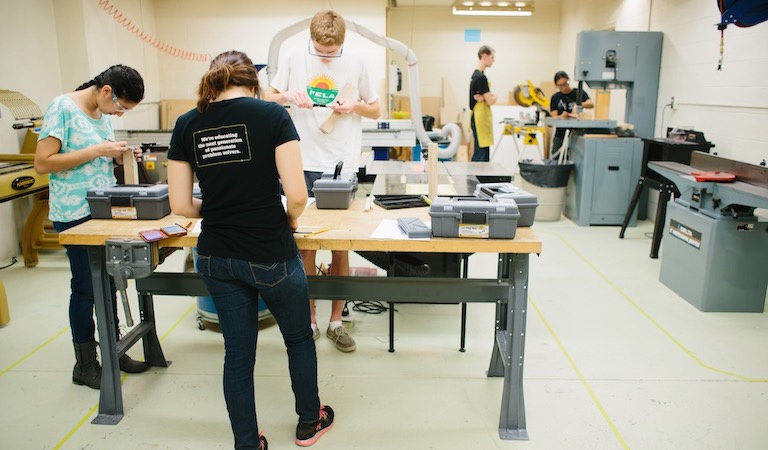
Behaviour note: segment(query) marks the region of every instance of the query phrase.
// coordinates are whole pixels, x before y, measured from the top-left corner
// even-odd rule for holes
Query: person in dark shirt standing
[[[471,161],[481,161],[488,162],[490,158],[490,147],[493,143],[493,121],[490,107],[497,102],[497,96],[490,91],[490,84],[485,74],[485,69],[490,68],[495,61],[495,52],[493,48],[485,45],[478,50],[478,66],[472,75],[469,90],[469,104],[471,112],[471,127],[474,138],[474,150]]]
[[[181,116],[174,127],[168,157],[169,199],[173,213],[189,217],[202,217],[202,229],[198,241],[197,269],[213,299],[225,343],[223,386],[236,449],[267,449],[267,439],[259,432],[255,405],[254,370],[259,323],[258,298],[263,298],[279,327],[287,350],[290,377],[299,421],[296,431],[296,445],[310,446],[333,425],[334,413],[331,408],[320,404],[317,381],[317,356],[311,329],[307,279],[293,235],[307,202],[298,134],[288,113],[280,105],[259,99],[258,73],[251,59],[242,52],[228,51],[215,57],[199,84],[197,107]],[[202,199],[192,198],[194,175],[199,179]],[[287,201],[284,207],[281,200],[281,185]]]
[[[573,118],[577,119],[580,117],[581,109],[592,109],[594,105],[588,94],[584,91],[577,88],[574,89],[570,87],[568,74],[563,71],[558,71],[553,78],[558,91],[551,98],[550,106],[552,117],[563,119]],[[566,129],[562,128],[558,128],[553,139],[553,143],[550,154],[553,154],[559,150],[563,143]],[[579,97],[581,105],[579,106]]]

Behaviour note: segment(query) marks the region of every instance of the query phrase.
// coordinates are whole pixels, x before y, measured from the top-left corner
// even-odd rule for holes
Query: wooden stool
[[[22,251],[25,267],[35,267],[39,261],[38,249],[64,249],[58,240],[58,233],[53,230],[51,225],[47,218],[49,209],[48,202],[48,192],[35,194],[33,207],[25,223],[22,236]]]
[[[8,306],[7,295],[1,278],[0,280],[0,327],[5,326],[10,320],[9,308]]]

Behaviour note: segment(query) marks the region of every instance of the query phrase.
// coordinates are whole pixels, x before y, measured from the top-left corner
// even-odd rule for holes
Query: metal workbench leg
[[[94,301],[102,363],[102,373],[98,414],[91,423],[113,425],[118,423],[123,418],[123,407],[117,344],[117,329],[115,321],[115,306],[111,300],[111,292],[109,276],[106,271],[105,256],[105,248],[101,246],[88,246],[88,252],[94,290]]]
[[[670,185],[669,183],[664,183],[661,188],[658,202],[651,247],[650,258],[657,259],[661,242],[663,235],[666,216],[666,208],[674,189],[674,185]]]
[[[507,323],[511,328],[497,331],[497,345],[499,345],[504,369],[504,384],[499,425],[499,437],[504,440],[525,440],[529,439],[526,427],[523,388],[523,376],[527,304],[527,291],[529,254],[512,254],[510,258],[509,272],[510,276],[510,289],[507,306]]]
[[[388,302],[389,308],[389,348],[388,350],[390,353],[395,351],[394,346],[394,332],[395,310],[394,304],[390,301]],[[394,253],[388,253],[389,261],[389,269],[387,272],[387,276],[395,276],[395,257]]]
[[[500,377],[504,375],[504,358],[502,354],[502,349],[506,347],[499,342],[499,337],[504,337],[507,335],[503,331],[507,329],[506,303],[506,299],[497,299],[495,306],[495,336],[489,368],[487,372],[487,377]],[[499,254],[497,261],[497,281],[508,280],[509,254]]]
[[[634,192],[624,218],[621,229],[620,228],[619,238],[623,240],[625,231],[628,226],[631,219],[632,215],[636,208],[638,203],[644,186],[644,182],[645,178],[641,176],[638,181]]]
[[[460,342],[460,352],[465,352],[466,336],[467,303],[462,301],[461,306],[461,319]],[[459,254],[462,266],[462,278],[467,280],[468,276],[468,262],[469,254]]]
[[[154,311],[153,298],[152,294],[139,293],[139,306],[141,317],[141,325],[148,324],[149,328],[145,332],[143,336],[143,346],[145,358],[145,362],[150,366],[161,367],[168,367],[171,362],[165,359],[156,331],[156,324]]]

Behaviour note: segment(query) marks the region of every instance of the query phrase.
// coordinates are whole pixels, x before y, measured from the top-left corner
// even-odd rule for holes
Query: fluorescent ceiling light
[[[488,16],[531,16],[534,11],[533,1],[528,1],[524,2],[520,1],[514,3],[514,6],[509,2],[504,1],[500,2],[495,2],[487,1],[479,2],[455,1],[452,6],[452,14],[457,15]]]

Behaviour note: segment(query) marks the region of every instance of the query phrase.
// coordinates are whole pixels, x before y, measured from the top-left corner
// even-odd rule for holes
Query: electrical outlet
[[[676,110],[677,109],[676,100],[675,102],[675,97],[673,96],[670,101],[670,106],[672,110]]]

